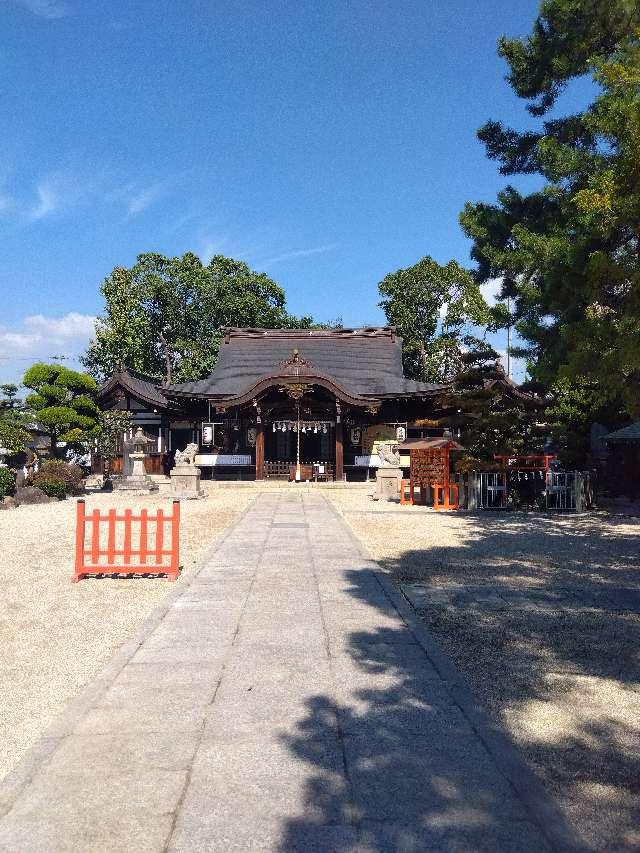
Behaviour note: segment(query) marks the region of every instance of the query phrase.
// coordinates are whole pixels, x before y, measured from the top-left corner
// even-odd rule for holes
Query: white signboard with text
[[[249,466],[253,464],[250,454],[200,454],[195,456],[195,464],[201,466]]]

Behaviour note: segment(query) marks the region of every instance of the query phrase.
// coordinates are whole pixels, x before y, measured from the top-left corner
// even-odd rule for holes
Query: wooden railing
[[[288,462],[281,462],[265,461],[263,466],[264,476],[265,479],[279,479],[290,480],[290,474],[291,464]]]
[[[302,463],[300,466],[300,479],[303,481],[332,481],[334,478],[334,466],[329,463]],[[296,480],[296,464],[291,462],[269,461],[265,461],[263,467],[263,475],[264,479]]]
[[[179,572],[179,540],[180,502],[175,499],[171,515],[165,515],[162,509],[150,515],[147,509],[142,509],[139,515],[134,515],[131,509],[125,509],[122,515],[112,508],[104,515],[97,508],[87,515],[84,500],[79,498],[77,506],[74,583],[91,574],[166,574],[171,581],[177,580]],[[133,531],[134,522],[139,526],[138,536],[134,538]],[[87,526],[91,530],[89,547],[86,542]],[[102,539],[102,534],[106,527],[106,546]],[[168,542],[165,534],[165,526],[169,527]]]

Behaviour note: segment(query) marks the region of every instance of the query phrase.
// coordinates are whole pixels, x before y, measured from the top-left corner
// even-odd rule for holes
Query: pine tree
[[[545,186],[527,195],[508,185],[494,203],[467,204],[461,216],[462,227],[473,242],[472,256],[478,263],[476,278],[480,283],[499,276],[503,279],[502,298],[511,297],[518,332],[526,344],[518,354],[528,357],[532,375],[551,386],[560,381],[571,383],[578,390],[586,384],[597,388],[602,400],[623,400],[628,414],[640,413],[640,127],[640,6],[633,0],[544,0],[531,36],[525,39],[500,39],[499,51],[509,65],[508,79],[515,92],[529,103],[528,110],[542,119],[539,131],[521,133],[490,120],[478,133],[490,157],[498,161],[503,175],[539,174]],[[593,102],[581,113],[550,119],[548,113],[569,81],[589,74],[595,82]]]

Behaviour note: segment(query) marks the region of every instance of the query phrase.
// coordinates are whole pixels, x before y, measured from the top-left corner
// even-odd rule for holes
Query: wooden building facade
[[[446,387],[405,379],[402,368],[402,342],[392,327],[324,330],[274,330],[243,328],[226,328],[214,371],[206,379],[167,386],[125,369],[117,370],[101,388],[97,399],[102,408],[125,408],[131,410],[134,424],[156,441],[150,473],[163,473],[172,467],[174,452],[193,442],[200,448],[197,460],[205,475],[220,479],[259,479],[268,478],[314,480],[362,479],[375,463],[375,450],[380,441],[400,442],[419,433],[412,426],[417,419],[424,421],[435,413]]]

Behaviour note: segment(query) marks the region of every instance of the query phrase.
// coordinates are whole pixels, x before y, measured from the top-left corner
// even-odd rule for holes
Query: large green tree
[[[490,157],[498,161],[503,175],[538,174],[542,185],[534,192],[524,193],[509,184],[498,196],[497,203],[467,204],[460,218],[464,229],[473,242],[472,256],[477,262],[477,282],[502,277],[502,298],[511,297],[516,327],[525,344],[520,353],[528,358],[531,375],[566,392],[568,382],[575,389],[594,388],[615,410],[615,400],[624,400],[628,414],[640,414],[640,87],[640,4],[635,0],[543,0],[530,37],[523,39],[501,38],[498,49],[509,65],[508,80],[516,93],[527,102],[530,114],[541,117],[539,129],[521,133],[492,120],[478,131]],[[560,93],[572,79],[587,75],[594,79],[594,97],[588,107],[574,115],[548,117]]]
[[[396,327],[403,340],[403,358],[405,374],[411,378],[426,381],[448,381],[457,373],[460,352],[459,341],[467,324],[482,325],[490,322],[491,316],[477,284],[469,272],[454,261],[443,266],[427,256],[412,266],[388,274],[378,286],[382,299],[379,305],[384,311],[388,322]]]
[[[461,429],[461,440],[466,452],[461,461],[466,469],[494,465],[494,454],[518,454],[539,452],[543,449],[546,429],[541,419],[547,401],[544,389],[531,383],[519,387],[512,382],[501,365],[499,353],[484,340],[467,335],[463,340],[464,347],[460,357],[460,366],[452,384],[450,424]]]
[[[217,255],[206,265],[194,254],[188,253],[180,257],[168,258],[156,253],[141,254],[132,268],[116,267],[100,288],[105,301],[105,311],[96,323],[96,335],[85,356],[84,363],[94,377],[104,380],[119,363],[168,383],[202,378],[210,372],[216,362],[221,328],[226,326],[288,327],[312,325],[310,318],[295,318],[287,312],[285,294],[281,287],[265,274],[252,271],[246,263]]]
[[[54,456],[59,456],[61,452],[57,442],[63,442],[72,447],[84,447],[97,436],[99,425],[99,410],[93,398],[97,389],[97,385],[94,379],[86,374],[71,370],[59,364],[36,363],[27,370],[23,378],[23,385],[32,392],[26,397],[26,404],[32,411],[39,426],[45,429],[51,439],[51,450]]]

